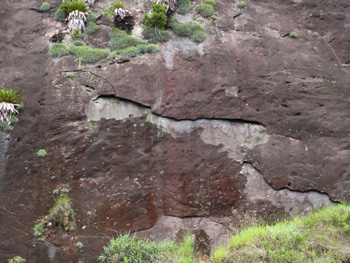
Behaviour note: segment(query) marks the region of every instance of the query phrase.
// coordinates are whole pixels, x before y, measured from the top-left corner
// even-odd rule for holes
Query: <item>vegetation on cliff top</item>
[[[337,205],[314,211],[306,216],[297,216],[288,221],[284,221],[271,225],[252,225],[232,235],[225,246],[219,247],[215,250],[211,258],[197,260],[193,249],[194,245],[191,236],[186,236],[181,243],[175,243],[170,241],[156,242],[143,239],[139,240],[128,234],[112,239],[99,258],[99,262],[108,263],[126,262],[133,263],[144,262],[191,263],[200,262],[223,263],[254,263],[258,262],[279,263],[293,262],[294,263],[317,262],[327,263],[350,262],[350,205]]]
[[[276,263],[291,262],[295,263],[314,262],[333,263],[340,262],[349,262],[350,258],[350,205],[339,205],[337,206],[332,206],[313,212],[306,216],[298,216],[289,221],[280,222],[274,225],[261,225],[253,226],[243,229],[237,234],[232,236],[227,245],[219,248],[215,251],[212,260],[213,263],[258,262],[267,262]]]

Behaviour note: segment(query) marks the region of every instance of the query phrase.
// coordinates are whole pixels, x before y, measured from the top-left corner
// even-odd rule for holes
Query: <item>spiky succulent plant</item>
[[[86,16],[85,13],[78,11],[72,11],[74,12],[70,12],[67,19],[68,23],[68,29],[71,34],[74,30],[84,31],[85,29]]]
[[[11,122],[11,116],[14,114],[18,114],[18,112],[16,108],[17,107],[22,103],[22,99],[20,95],[15,91],[11,89],[4,89],[0,90],[0,120],[2,121],[6,121],[9,125]]]

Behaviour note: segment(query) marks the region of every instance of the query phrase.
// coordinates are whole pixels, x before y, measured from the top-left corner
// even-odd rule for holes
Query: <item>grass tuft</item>
[[[57,21],[63,21],[67,15],[67,14],[63,9],[59,8],[58,8],[54,15],[54,19]]]
[[[168,41],[171,37],[171,36],[170,32],[153,27],[147,27],[147,26],[143,29],[142,33],[143,37],[144,37],[149,40],[150,43],[156,43]]]
[[[213,6],[209,4],[203,3],[197,5],[197,11],[202,17],[206,18],[211,16],[212,14],[213,16],[214,11]]]
[[[79,46],[71,45],[69,48],[69,52],[80,57],[82,63],[95,63],[101,60],[107,58],[109,54],[110,56],[110,51],[105,49],[101,49],[95,48],[97,49],[88,46],[82,45],[84,46]]]
[[[89,34],[93,33],[97,31],[99,27],[95,22],[87,22],[87,27],[86,25],[85,33]]]
[[[174,33],[179,36],[185,37],[189,37],[192,41],[197,42],[202,42],[205,40],[206,36],[205,30],[203,26],[196,22],[187,22],[182,24],[178,22],[177,18],[178,17],[174,16],[171,20],[170,24],[173,29]]]
[[[43,2],[40,9],[42,12],[46,12],[50,11],[51,5],[47,2]]]
[[[176,12],[180,14],[184,14],[183,15],[188,13],[191,9],[192,4],[191,0],[179,0],[176,5]]]
[[[64,56],[69,54],[69,51],[67,47],[62,43],[55,43],[50,47],[49,54],[54,57],[59,57]]]
[[[263,262],[275,263],[288,262],[298,263],[311,262],[348,262],[350,258],[349,236],[350,232],[350,205],[338,205],[325,208],[318,211],[311,212],[309,215],[296,217],[289,221],[280,222],[274,225],[254,226],[249,227],[242,230],[237,234],[232,236],[227,246],[217,248],[213,254],[212,259],[213,263]]]

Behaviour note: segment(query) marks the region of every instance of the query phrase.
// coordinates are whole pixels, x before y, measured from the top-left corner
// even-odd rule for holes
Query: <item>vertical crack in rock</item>
[[[232,120],[210,119],[184,120],[175,120],[171,118],[165,117],[152,113],[151,109],[137,103],[122,99],[117,98],[113,96],[101,96],[90,102],[87,108],[86,113],[89,121],[97,121],[103,118],[121,120],[129,118],[145,117],[147,122],[151,123],[156,126],[164,132],[171,134],[175,138],[183,134],[188,134],[192,132],[196,129],[202,129],[200,136],[203,142],[210,145],[221,146],[220,152],[228,152],[228,157],[239,162],[242,162],[245,149],[251,148],[258,144],[264,143],[269,137],[269,135],[260,131],[261,125],[244,121]]]
[[[6,168],[6,156],[9,145],[10,140],[10,136],[9,134],[4,132],[0,132],[0,192],[1,190],[1,183],[5,174]]]
[[[247,182],[244,191],[246,195],[249,202],[254,203],[262,200],[271,202],[274,207],[281,208],[293,215],[319,208],[325,206],[331,205],[333,202],[327,194],[312,190],[304,192],[294,191],[285,188],[278,190],[271,187],[264,178],[262,174],[249,163],[244,163],[241,170],[241,174],[247,177]]]

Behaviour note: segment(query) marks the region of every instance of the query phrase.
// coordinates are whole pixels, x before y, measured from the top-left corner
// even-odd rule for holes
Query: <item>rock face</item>
[[[32,262],[94,262],[111,236],[128,231],[138,231],[140,235],[156,239],[175,238],[186,229],[212,243],[224,240],[230,228],[238,226],[251,216],[269,220],[269,216],[284,217],[336,202],[350,202],[350,73],[350,21],[348,0],[247,1],[247,6],[240,9],[231,1],[218,1],[215,9],[219,13],[217,22],[200,18],[193,10],[190,16],[206,26],[207,39],[198,45],[185,38],[175,37],[160,46],[160,53],[144,55],[138,58],[106,61],[80,69],[73,56],[52,59],[48,54],[49,41],[56,31],[52,13],[39,13],[31,8],[39,8],[42,2],[21,0],[13,3],[3,0],[0,4],[1,49],[0,58],[2,87],[18,89],[24,100],[24,108],[12,133],[0,133],[0,261],[19,255]],[[46,242],[38,242],[31,231],[37,219],[47,214],[54,203],[51,192],[58,187],[67,188],[77,214],[77,229],[68,234],[58,233]],[[108,26],[104,25],[87,41],[100,47],[107,46]],[[110,3],[100,0],[94,8],[101,10]],[[40,159],[35,152],[46,148],[47,156]],[[86,248],[80,251],[73,245],[80,240]],[[143,12],[135,7],[136,21],[140,20]],[[288,37],[290,32],[298,32],[299,38]],[[75,72],[75,78],[66,77],[69,72]]]

